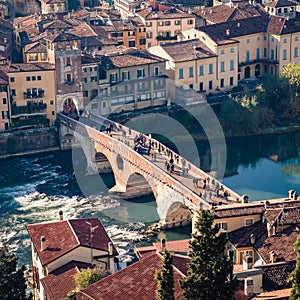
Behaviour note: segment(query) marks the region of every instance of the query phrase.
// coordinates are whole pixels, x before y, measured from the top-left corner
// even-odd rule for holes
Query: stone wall
[[[21,130],[10,132],[0,132],[0,156],[17,154],[19,153],[32,152],[49,148],[59,147],[57,127],[50,127],[48,128],[43,128],[33,129]]]

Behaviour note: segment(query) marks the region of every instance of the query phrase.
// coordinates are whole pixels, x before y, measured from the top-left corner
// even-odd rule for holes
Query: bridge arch
[[[184,204],[180,202],[174,202],[169,208],[166,217],[165,221],[166,225],[166,228],[179,227],[187,225],[191,223],[192,219],[192,214],[189,208]]]
[[[126,185],[126,190],[125,194],[126,198],[133,198],[137,195],[142,196],[150,195],[152,193],[155,198],[155,195],[151,185],[144,176],[137,172],[133,172],[128,178]]]
[[[67,133],[61,137],[60,141],[61,149],[64,150],[71,149],[73,145],[75,142],[75,138],[73,134],[69,132]]]
[[[95,154],[93,162],[95,165],[96,163],[96,167],[99,173],[113,173],[111,164],[109,160],[105,154],[101,152],[97,151],[95,151]]]

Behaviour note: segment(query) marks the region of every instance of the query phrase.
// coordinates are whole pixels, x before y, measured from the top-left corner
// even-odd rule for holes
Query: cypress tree
[[[297,257],[296,266],[293,272],[291,273],[290,278],[290,279],[292,283],[292,289],[291,294],[289,299],[292,300],[300,299],[300,237],[299,237],[295,245],[295,249],[297,253]]]
[[[233,263],[226,254],[227,234],[224,232],[219,232],[219,228],[217,226],[213,226],[213,216],[211,212],[207,210],[200,210],[195,225],[195,231],[190,242],[190,251],[189,255],[190,261],[188,265],[188,274],[184,281],[180,281],[180,285],[183,290],[183,300],[227,300],[232,299],[237,287],[237,280],[232,278]]]
[[[171,254],[169,251],[165,251],[162,269],[157,271],[155,275],[155,277],[158,283],[158,288],[156,292],[156,299],[159,300],[174,300],[174,276],[173,272],[172,261],[173,259]]]
[[[10,300],[12,299],[25,300],[29,298],[26,295],[26,288],[27,288],[25,279],[24,274],[24,267],[17,270],[17,263],[18,259],[16,255],[7,253],[9,252],[6,246],[0,247],[0,300]]]

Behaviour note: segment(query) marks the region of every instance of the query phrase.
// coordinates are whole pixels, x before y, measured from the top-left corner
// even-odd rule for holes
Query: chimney
[[[270,223],[267,223],[267,229],[268,237],[271,237],[272,236],[271,229],[272,229]]]
[[[228,28],[226,31],[226,35],[230,35],[230,30]]]
[[[253,233],[252,235],[251,233],[250,238],[250,242],[253,246],[255,243],[256,239]]]
[[[289,199],[293,199],[294,197],[295,191],[293,190],[289,190],[288,193]]]
[[[249,255],[244,255],[243,260],[243,270],[248,270],[252,269],[252,264],[253,260],[251,256]]]
[[[242,198],[242,203],[248,203],[249,197],[247,195],[243,195]]]
[[[271,263],[275,263],[276,261],[277,255],[275,251],[273,250],[269,253],[270,255],[270,261]]]
[[[43,251],[47,248],[46,244],[46,240],[45,236],[41,236],[40,240],[41,242],[41,251]]]
[[[166,241],[167,240],[163,239],[161,241],[161,248],[164,253],[166,249]]]
[[[108,251],[110,256],[114,255],[113,254],[113,247],[112,242],[109,242],[108,245]]]
[[[63,221],[63,211],[59,211],[59,221]]]

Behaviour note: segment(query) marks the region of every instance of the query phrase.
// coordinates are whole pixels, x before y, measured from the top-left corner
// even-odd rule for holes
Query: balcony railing
[[[36,93],[29,93],[25,92],[23,93],[24,97],[24,99],[37,98],[44,98],[45,92],[46,91],[42,90]]]
[[[239,66],[246,66],[252,64],[263,63],[267,63],[277,65],[279,64],[279,60],[264,58],[260,58],[252,60],[248,60],[241,62],[239,62]]]
[[[35,104],[24,106],[14,106],[14,104],[11,108],[12,114],[12,116],[17,115],[31,114],[42,113],[46,111],[46,107],[47,107],[45,103],[43,104]]]
[[[155,38],[159,41],[172,40],[177,40],[177,36],[158,36]]]
[[[32,118],[24,120],[22,120],[12,121],[11,125],[12,129],[17,128],[24,127],[28,127],[45,126],[49,126],[50,122],[50,120],[46,118],[42,117],[38,117],[40,118]]]

